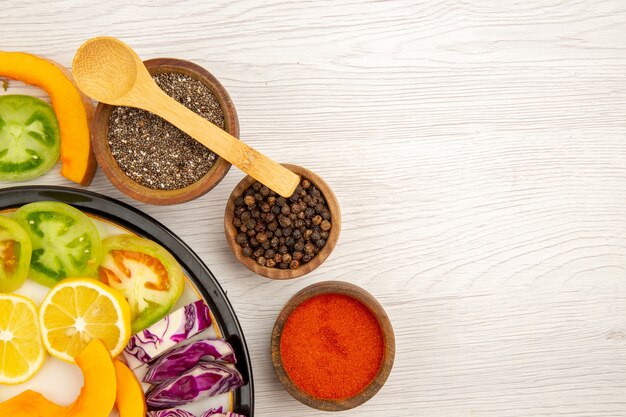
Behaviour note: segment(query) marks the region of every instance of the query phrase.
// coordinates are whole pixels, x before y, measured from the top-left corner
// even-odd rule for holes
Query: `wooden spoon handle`
[[[280,195],[287,198],[292,195],[300,181],[300,177],[286,168],[237,139],[225,131],[190,110],[158,89],[152,89],[147,97],[143,98],[141,107],[154,113],[168,121],[223,158]]]

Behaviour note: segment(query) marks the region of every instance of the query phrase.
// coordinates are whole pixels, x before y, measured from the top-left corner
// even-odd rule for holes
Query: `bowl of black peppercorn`
[[[311,171],[296,165],[282,164],[302,178],[293,195],[288,198],[282,197],[250,176],[246,176],[235,188],[231,194],[226,207],[224,219],[225,236],[234,255],[242,264],[255,273],[271,279],[289,279],[299,277],[312,271],[322,264],[332,251],[337,243],[341,227],[341,216],[337,199],[328,184]]]

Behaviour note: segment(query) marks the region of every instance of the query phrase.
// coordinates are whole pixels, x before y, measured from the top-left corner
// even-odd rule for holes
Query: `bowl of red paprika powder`
[[[294,295],[280,312],[274,327],[271,339],[272,359],[278,378],[290,395],[307,406],[324,411],[338,411],[350,409],[362,404],[374,396],[386,382],[393,365],[395,353],[395,337],[390,321],[383,308],[373,296],[363,289],[353,284],[337,281],[326,281],[309,286]]]

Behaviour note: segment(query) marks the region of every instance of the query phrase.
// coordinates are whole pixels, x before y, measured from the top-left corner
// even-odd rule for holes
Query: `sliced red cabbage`
[[[240,387],[244,384],[243,378],[234,365],[215,362],[205,363],[203,362],[179,376],[165,381],[157,385],[153,385],[146,394],[146,400],[147,404],[150,409],[161,409],[179,406],[196,400],[228,392]]]
[[[246,417],[243,415],[231,412],[220,412],[212,411],[213,409],[206,411],[199,416],[202,417]]]
[[[221,407],[213,408],[209,409],[202,413],[200,417],[205,417],[212,416],[216,414],[224,414],[223,407],[219,406]]]
[[[188,411],[180,409],[168,409],[164,410],[149,411],[145,417],[195,417],[195,415]]]
[[[231,345],[222,339],[214,339],[210,340],[201,340],[172,350],[158,358],[155,362],[151,364],[147,373],[142,380],[148,383],[157,383],[175,377],[192,368],[201,361],[217,361],[229,363],[236,363],[235,353]]]
[[[131,337],[123,353],[129,367],[133,369],[156,358],[177,344],[209,328],[211,324],[210,310],[203,300],[198,300],[175,311],[149,327]]]

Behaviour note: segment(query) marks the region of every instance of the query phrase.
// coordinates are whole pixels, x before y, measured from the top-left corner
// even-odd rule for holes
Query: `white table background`
[[[243,140],[278,160],[308,167],[326,179],[337,194],[343,213],[343,229],[338,246],[324,265],[304,278],[281,283],[256,276],[235,261],[226,243],[222,223],[226,199],[243,174],[235,168],[212,192],[190,203],[166,207],[149,206],[132,201],[113,188],[100,171],[89,189],[130,203],[164,223],[187,242],[211,268],[230,297],[244,330],[253,361],[257,417],[321,416],[291,398],[277,381],[270,361],[269,336],[279,309],[298,290],[316,282],[335,279],[356,283],[373,293],[386,309],[395,328],[397,343],[396,363],[387,384],[370,402],[341,416],[626,416],[626,2],[621,0],[427,1],[159,1],[72,1],[0,0],[0,49],[39,53],[69,66],[76,48],[89,37],[106,34],[120,37],[135,48],[142,58],[175,57],[195,61],[216,75],[229,91],[238,110]],[[31,184],[69,185],[55,170]],[[13,83],[10,92],[36,92]]]

